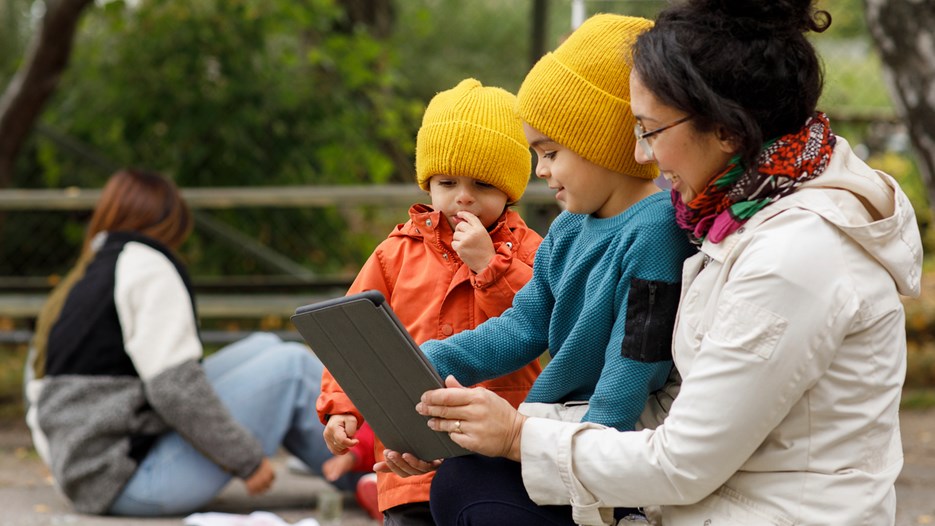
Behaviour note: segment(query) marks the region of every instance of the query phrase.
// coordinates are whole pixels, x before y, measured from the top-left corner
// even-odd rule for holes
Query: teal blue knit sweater
[[[442,341],[426,341],[421,348],[443,378],[450,374],[467,386],[515,371],[547,350],[552,357],[527,396],[526,402],[558,403],[589,400],[589,408],[583,420],[626,430],[634,428],[649,393],[661,387],[671,369],[671,336],[679,296],[682,262],[695,251],[683,231],[677,227],[669,194],[660,192],[644,199],[615,217],[604,219],[564,212],[554,220],[536,255],[532,280],[516,294],[512,307],[503,314]]]

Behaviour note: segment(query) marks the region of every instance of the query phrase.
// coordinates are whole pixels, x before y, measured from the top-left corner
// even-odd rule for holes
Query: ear
[[[718,126],[716,133],[716,137],[720,150],[725,153],[732,155],[736,154],[740,149],[741,142],[737,136],[729,131],[724,126]]]

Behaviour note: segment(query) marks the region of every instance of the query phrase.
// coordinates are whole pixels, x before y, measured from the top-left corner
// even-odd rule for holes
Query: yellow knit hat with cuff
[[[469,177],[491,184],[505,193],[510,203],[516,203],[524,193],[531,174],[531,157],[519,117],[516,112],[516,96],[502,89],[484,86],[476,79],[465,79],[454,88],[438,93],[428,104],[417,136],[416,153],[416,172],[418,185],[428,192],[430,178],[435,175],[461,176]]]
[[[543,56],[528,73],[517,94],[520,117],[532,127],[590,162],[619,173],[649,179],[655,178],[659,173],[655,164],[641,165],[634,160],[635,139],[634,134],[635,119],[630,108],[629,84],[631,48],[638,35],[652,27],[652,21],[643,18],[609,14],[598,14],[589,18],[554,51]]]

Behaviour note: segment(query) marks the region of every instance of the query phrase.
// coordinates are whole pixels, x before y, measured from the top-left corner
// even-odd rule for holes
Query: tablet
[[[471,453],[453,442],[447,433],[434,431],[427,427],[428,417],[417,414],[415,407],[424,392],[443,387],[443,381],[409,334],[379,291],[367,291],[300,307],[291,318],[297,330],[336,380],[387,448],[403,453],[408,452],[423,460],[441,459]]]

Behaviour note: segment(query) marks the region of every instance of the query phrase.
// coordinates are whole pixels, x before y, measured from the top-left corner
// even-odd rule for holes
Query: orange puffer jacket
[[[534,255],[543,238],[526,225],[517,212],[508,209],[490,231],[496,254],[486,269],[475,275],[451,247],[452,231],[447,222],[429,206],[418,204],[410,208],[410,221],[397,227],[376,249],[361,270],[348,292],[352,294],[367,290],[379,290],[387,299],[399,318],[418,344],[431,339],[443,339],[461,331],[473,328],[489,318],[497,316],[510,307],[515,293],[531,279]],[[393,474],[378,473],[378,500],[381,511],[404,504],[428,501],[432,473],[421,476],[401,478]],[[541,369],[537,360],[514,373],[480,384],[498,394],[516,407],[523,401]],[[363,418],[326,369],[316,409],[323,423],[332,414],[353,414],[363,423]],[[382,461],[384,447],[378,436],[375,445],[376,461]]]

